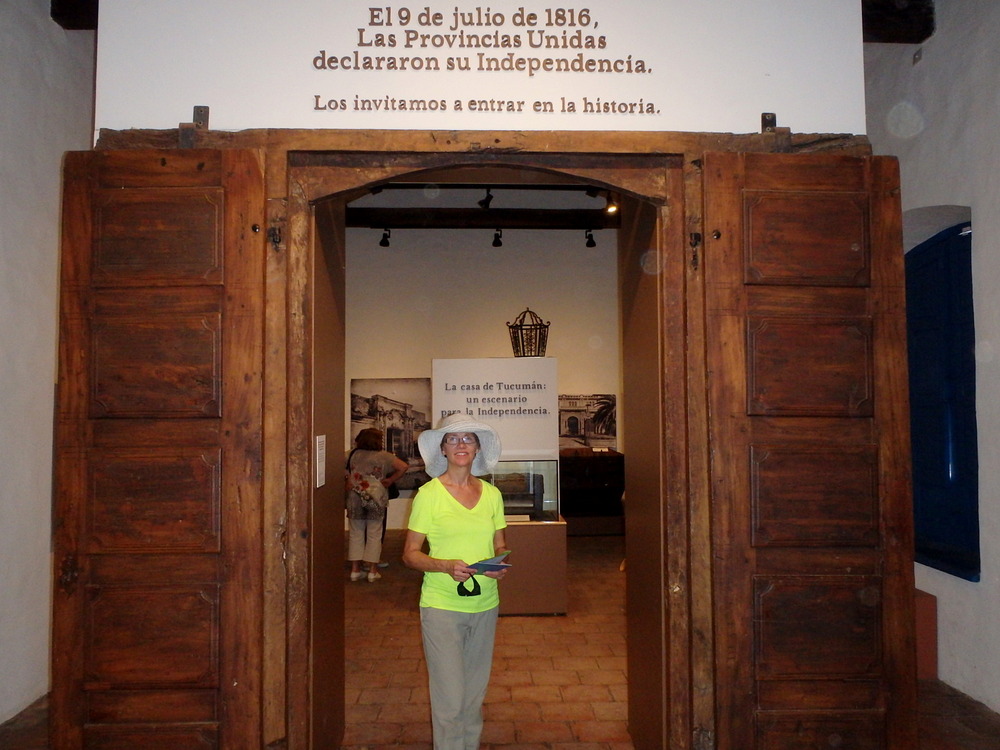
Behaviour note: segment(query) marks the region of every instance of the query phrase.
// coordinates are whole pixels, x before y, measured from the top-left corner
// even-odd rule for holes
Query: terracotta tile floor
[[[569,577],[567,616],[504,616],[498,625],[493,674],[484,707],[483,747],[492,750],[532,750],[572,748],[582,750],[633,750],[626,726],[627,692],[624,622],[624,579],[619,567],[623,554],[623,537],[571,537],[569,552],[574,575]],[[351,583],[346,588],[347,729],[343,748],[351,750],[386,748],[430,749],[430,713],[420,641],[417,602],[420,574],[406,569],[398,562],[403,534],[387,534],[384,558],[392,562],[380,581]]]
[[[569,553],[575,574],[569,584],[569,614],[564,617],[502,617],[499,625],[494,674],[485,707],[484,750],[632,750],[626,727],[626,691],[624,625],[624,591],[618,567],[623,555],[623,538],[611,537],[569,537]],[[347,583],[347,727],[344,750],[430,750],[429,706],[419,639],[416,598],[419,576],[397,563],[402,535],[389,532],[385,557],[393,562],[377,583]],[[1000,746],[1000,716],[936,680],[920,684],[920,750],[998,750]],[[0,750],[47,750],[45,698],[0,727]]]

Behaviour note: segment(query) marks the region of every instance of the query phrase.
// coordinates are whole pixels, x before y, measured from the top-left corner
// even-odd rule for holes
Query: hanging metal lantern
[[[546,350],[549,322],[543,323],[540,317],[528,309],[527,309],[515,319],[514,323],[507,322],[510,334],[514,357],[544,356]]]

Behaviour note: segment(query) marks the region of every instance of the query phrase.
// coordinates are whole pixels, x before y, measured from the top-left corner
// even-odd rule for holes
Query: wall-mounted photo
[[[385,449],[406,462],[410,467],[406,473],[396,484],[400,490],[414,490],[428,480],[417,444],[417,436],[431,425],[428,417],[431,406],[431,378],[387,378],[383,379],[351,379],[350,415],[351,421],[350,431],[351,445],[360,431],[367,428],[381,429],[385,437]]]
[[[617,450],[616,394],[567,395],[559,394],[559,449],[586,447]]]

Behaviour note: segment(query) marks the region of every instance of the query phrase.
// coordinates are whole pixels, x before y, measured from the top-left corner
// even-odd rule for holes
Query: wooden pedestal
[[[511,550],[510,560],[513,565],[500,585],[500,615],[542,615],[565,614],[567,610],[567,581],[566,522],[561,516],[558,521],[510,521],[506,530],[507,545]]]

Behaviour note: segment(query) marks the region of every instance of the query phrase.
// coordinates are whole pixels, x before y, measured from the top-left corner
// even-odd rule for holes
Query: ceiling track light
[[[390,238],[391,232],[389,228],[385,228],[382,236],[378,244],[381,247],[390,247]]]
[[[486,188],[486,194],[483,199],[482,199],[477,202],[480,207],[484,209],[489,209],[489,208],[494,196],[492,194],[490,188]]]
[[[619,208],[618,204],[611,194],[609,193],[606,200],[605,212],[610,215],[611,214],[615,214],[618,212]]]
[[[492,244],[493,247],[502,247],[502,230],[498,228],[495,232]]]
[[[592,230],[588,229],[585,231],[586,243],[586,248],[594,248],[597,244],[593,234]]]

